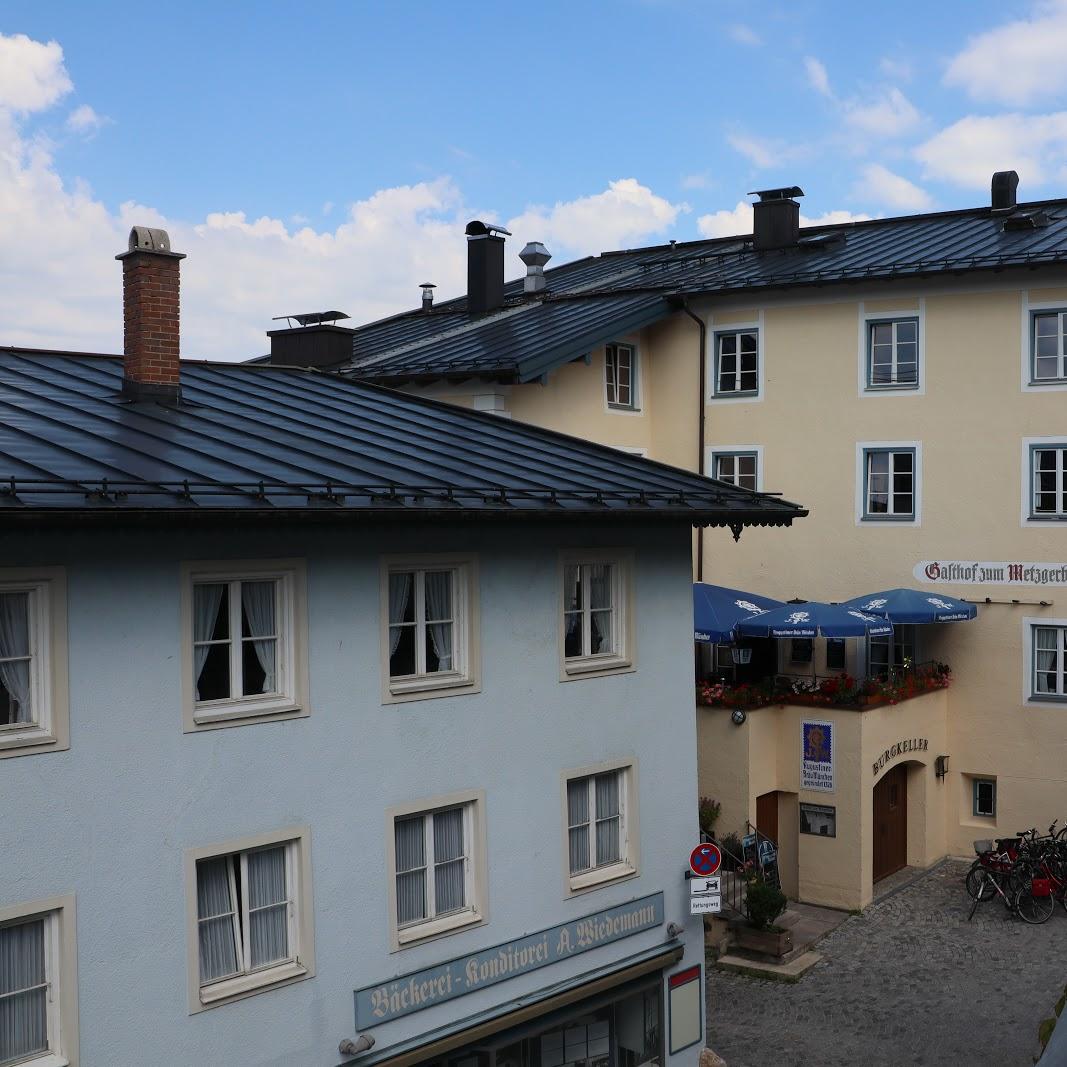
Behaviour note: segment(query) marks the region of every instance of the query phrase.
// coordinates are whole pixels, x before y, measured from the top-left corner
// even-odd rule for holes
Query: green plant
[[[747,910],[751,925],[758,930],[771,930],[775,921],[787,908],[787,898],[780,890],[759,880],[749,883],[747,891]]]
[[[741,838],[737,833],[731,832],[716,839],[723,851],[722,865],[724,870],[729,871],[736,870],[738,865],[743,861],[743,852]]]
[[[721,803],[707,797],[701,797],[699,801],[699,824],[702,831],[708,835],[712,834],[721,811]]]

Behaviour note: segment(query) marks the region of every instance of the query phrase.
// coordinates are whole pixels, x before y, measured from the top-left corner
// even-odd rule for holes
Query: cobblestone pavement
[[[968,864],[950,860],[846,922],[815,946],[825,958],[795,985],[755,979],[708,969],[708,1044],[732,1067],[815,1067],[933,1065],[940,1067],[1030,1067],[1036,1047],[1038,1022],[1047,1017],[1067,982],[1067,915],[1059,904],[1046,925],[1032,926],[1010,918],[999,900],[980,905],[972,922],[966,922],[970,903],[962,884]]]

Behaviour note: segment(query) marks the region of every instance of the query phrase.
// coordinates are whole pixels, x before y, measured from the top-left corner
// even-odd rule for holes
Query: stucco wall
[[[690,650],[688,530],[629,528],[624,536],[595,530],[498,527],[274,530],[246,525],[215,533],[179,530],[6,537],[4,556],[9,565],[65,565],[69,581],[70,751],[4,760],[5,825],[0,904],[76,892],[82,1064],[254,1064],[272,1067],[317,1067],[338,1063],[337,1043],[353,1034],[353,989],[663,889],[667,920],[686,923],[686,964],[703,960],[700,920],[690,920],[683,869],[696,835],[696,769]],[[186,559],[306,557],[308,563],[311,717],[183,735],[179,695],[179,562]],[[311,826],[317,975],[311,980],[188,1016],[183,849],[300,824]],[[379,674],[379,555],[384,552],[472,550],[480,554],[482,692],[382,707]],[[390,955],[388,942],[385,808],[466,788],[486,791],[490,921],[483,926]],[[637,671],[618,676],[560,683],[557,656],[557,548],[606,544],[635,547]],[[638,761],[641,869],[635,879],[564,900],[560,771],[630,755]],[[664,942],[666,931],[658,928],[375,1029],[377,1049]],[[671,1061],[695,1063],[695,1051]]]

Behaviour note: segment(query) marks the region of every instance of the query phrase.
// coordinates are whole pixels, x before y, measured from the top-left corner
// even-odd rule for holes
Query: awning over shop
[[[735,629],[739,621],[750,618],[770,609],[783,606],[782,602],[771,598],[706,583],[694,583],[693,589],[694,611],[694,638],[696,642],[731,643],[735,638]]]
[[[797,604],[788,604],[739,621],[735,629],[740,636],[783,638],[813,638],[818,636],[836,638],[891,635],[894,627],[884,616],[869,614],[850,606],[810,601]]]
[[[927,624],[970,620],[976,617],[977,611],[976,605],[950,597],[940,593],[936,594],[903,588],[897,588],[850,599],[842,606],[885,617],[897,625]]]

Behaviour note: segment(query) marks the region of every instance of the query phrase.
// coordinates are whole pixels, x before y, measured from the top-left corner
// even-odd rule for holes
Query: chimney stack
[[[756,251],[772,250],[795,246],[799,238],[799,206],[794,198],[804,196],[803,190],[796,186],[752,192],[747,195],[758,195],[759,201],[753,205],[753,244]]]
[[[993,174],[991,184],[991,207],[993,212],[997,213],[1013,211],[1017,204],[1017,189],[1019,181],[1019,175],[1015,170],[997,172]]]
[[[180,398],[179,360],[180,356],[179,282],[180,262],[186,256],[171,251],[169,235],[164,230],[136,226],[130,231],[128,251],[115,257],[123,263],[124,353],[122,394],[130,400],[176,400]]]
[[[544,290],[548,284],[544,274],[544,267],[552,257],[543,243],[539,242],[528,242],[518,256],[527,267],[527,273],[524,279],[524,293],[534,293]]]
[[[468,243],[468,313],[473,315],[490,312],[502,306],[504,299],[504,237],[511,234],[506,230],[474,220],[467,225],[465,231]]]

